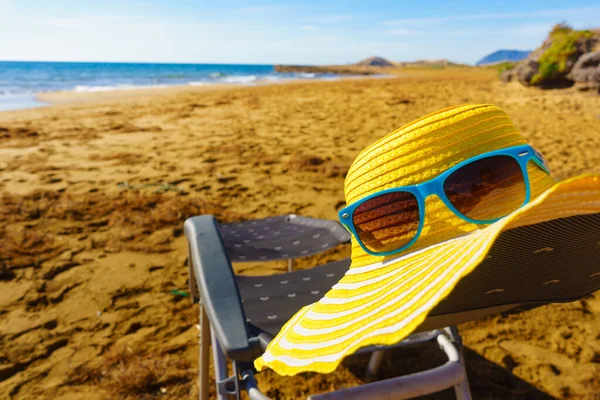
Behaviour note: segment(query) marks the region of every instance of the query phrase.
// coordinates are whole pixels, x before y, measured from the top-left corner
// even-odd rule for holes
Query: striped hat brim
[[[254,362],[258,370],[268,367],[281,375],[294,375],[301,372],[310,371],[328,373],[335,370],[344,357],[364,347],[374,345],[393,345],[406,337],[424,321],[428,314],[442,299],[446,298],[461,279],[475,269],[484,259],[497,238],[505,230],[576,215],[600,213],[600,175],[585,175],[558,183],[527,205],[493,224],[460,237],[385,261],[353,268],[319,301],[302,309],[286,323],[279,333],[271,342],[263,355]]]

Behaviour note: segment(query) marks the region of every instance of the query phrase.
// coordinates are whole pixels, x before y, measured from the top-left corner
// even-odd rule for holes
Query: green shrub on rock
[[[507,62],[503,62],[497,65],[498,74],[500,75],[506,71],[508,71],[514,69],[517,65],[519,63],[515,62],[505,61]]]
[[[574,63],[581,54],[580,44],[587,39],[591,38],[595,35],[590,31],[585,30],[581,31],[574,30],[566,25],[562,24],[558,24],[553,29],[550,34],[551,45],[544,52],[539,59],[539,70],[531,80],[531,84],[539,86],[561,79],[565,74],[569,72]]]

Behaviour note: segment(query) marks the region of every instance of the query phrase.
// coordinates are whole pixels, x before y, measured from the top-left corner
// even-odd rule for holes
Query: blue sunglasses
[[[392,255],[403,251],[412,246],[420,236],[424,224],[425,214],[425,198],[436,194],[452,212],[464,220],[476,224],[490,224],[513,212],[530,201],[531,190],[527,168],[528,162],[532,161],[550,175],[549,169],[540,153],[528,145],[519,145],[482,154],[459,163],[431,180],[417,184],[384,190],[368,196],[340,210],[338,215],[342,224],[356,239],[362,248],[369,254],[380,256]],[[510,210],[497,215],[501,211],[506,211],[507,206]],[[499,211],[499,205],[503,205],[503,209]]]

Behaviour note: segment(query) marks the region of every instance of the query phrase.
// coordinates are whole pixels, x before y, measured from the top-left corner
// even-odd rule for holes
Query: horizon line
[[[88,63],[103,64],[141,64],[150,65],[154,64],[163,65],[242,65],[265,66],[285,65],[286,66],[345,66],[354,64],[370,58],[377,57],[396,63],[411,63],[425,61],[441,61],[443,60],[457,64],[474,65],[478,62],[461,62],[446,58],[424,58],[407,61],[406,60],[400,61],[395,60],[385,57],[376,55],[372,55],[356,61],[351,62],[332,64],[314,64],[292,63],[252,63],[210,62],[197,62],[163,61],[116,61],[64,60],[26,60],[0,59],[0,62],[9,63],[29,63],[82,64]],[[514,49],[502,48],[491,52],[481,57],[481,59],[499,51],[534,51],[529,49]]]

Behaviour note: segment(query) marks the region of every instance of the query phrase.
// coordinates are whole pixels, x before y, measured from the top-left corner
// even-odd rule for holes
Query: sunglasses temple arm
[[[546,163],[543,158],[539,157],[537,154],[531,157],[531,158],[533,161],[535,163],[549,175],[551,175],[550,170],[550,169]]]
[[[547,173],[551,175],[550,169],[543,157],[536,151],[535,150],[533,155],[531,159],[541,168]]]

